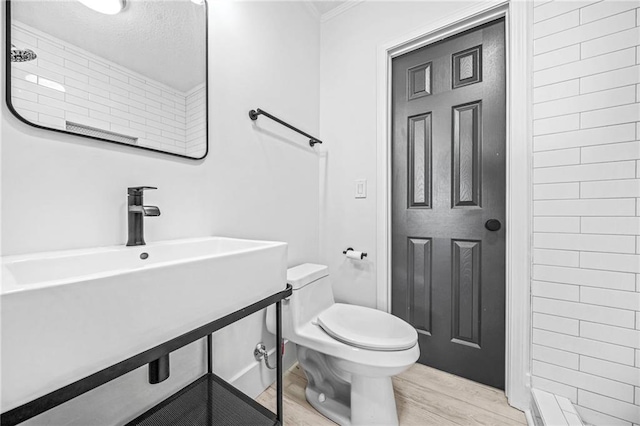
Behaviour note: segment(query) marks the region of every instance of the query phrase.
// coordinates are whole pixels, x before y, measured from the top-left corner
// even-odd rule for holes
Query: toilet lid
[[[370,308],[359,306],[336,303],[318,316],[318,323],[323,330],[332,337],[349,345],[366,349],[384,351],[404,350],[413,347],[417,341],[417,332],[413,327],[403,320],[385,312]]]

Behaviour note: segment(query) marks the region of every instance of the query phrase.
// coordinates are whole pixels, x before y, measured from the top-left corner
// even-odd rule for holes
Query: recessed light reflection
[[[88,7],[96,11],[101,13],[110,15],[114,15],[122,11],[125,6],[125,0],[78,0],[83,4]]]
[[[62,92],[66,92],[65,88],[59,83],[38,76],[33,74],[28,74],[30,75],[25,76],[25,80],[30,82],[36,84],[58,91]]]

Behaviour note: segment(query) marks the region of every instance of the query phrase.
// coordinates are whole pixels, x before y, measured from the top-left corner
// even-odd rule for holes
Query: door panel
[[[429,113],[409,118],[409,160],[408,164],[409,170],[409,207],[431,207],[431,201],[431,114]]]
[[[411,296],[409,300],[412,305],[410,311],[410,323],[416,327],[416,329],[425,334],[430,334],[431,330],[431,276],[430,272],[432,268],[431,261],[431,240],[422,238],[408,238],[409,244],[408,251],[409,259],[409,276],[408,289]]]
[[[452,240],[452,277],[451,281],[452,303],[452,342],[468,345],[480,349],[480,253],[481,241],[473,241]]]
[[[500,388],[504,388],[505,238],[505,156],[505,85],[504,20],[499,20],[394,59],[392,67],[393,128],[392,163],[392,312],[415,326],[418,331],[421,354],[419,362]],[[498,219],[504,226],[494,233],[483,226],[488,219]]]
[[[481,102],[477,101],[470,104],[453,107],[453,144],[452,148],[453,162],[452,184],[454,208],[473,207],[480,207],[481,185],[481,173],[480,150],[482,142],[480,129],[481,117]]]

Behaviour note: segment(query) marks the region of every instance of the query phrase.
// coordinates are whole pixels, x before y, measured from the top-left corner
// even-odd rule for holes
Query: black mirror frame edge
[[[6,50],[5,64],[6,68],[5,73],[5,100],[8,108],[15,117],[29,126],[45,130],[71,135],[75,137],[82,137],[104,142],[125,146],[134,149],[139,149],[192,160],[202,160],[208,155],[209,149],[209,122],[208,117],[209,111],[208,58],[209,51],[208,40],[209,31],[208,26],[208,4],[207,0],[203,0],[205,18],[205,114],[206,118],[205,123],[205,136],[206,142],[204,154],[200,157],[192,157],[151,148],[133,145],[102,138],[74,133],[64,130],[56,129],[43,126],[33,123],[21,116],[14,108],[11,101],[12,97],[11,92],[11,63],[10,59],[11,39],[11,0],[6,0],[5,18],[6,42],[5,48]]]

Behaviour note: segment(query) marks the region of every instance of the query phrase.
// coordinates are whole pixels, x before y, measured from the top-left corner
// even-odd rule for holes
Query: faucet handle
[[[157,187],[145,186],[141,186],[137,187],[129,187],[128,190],[128,195],[142,195],[144,190],[154,189],[158,189]]]

